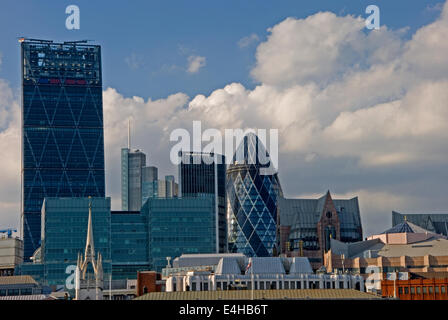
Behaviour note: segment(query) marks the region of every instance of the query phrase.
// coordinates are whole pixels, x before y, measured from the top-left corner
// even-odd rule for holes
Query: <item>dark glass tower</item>
[[[248,256],[257,257],[273,256],[277,238],[277,230],[278,198],[282,193],[277,173],[262,175],[261,168],[270,168],[270,163],[262,164],[259,160],[259,154],[264,158],[268,156],[266,149],[255,134],[246,135],[236,151],[235,155],[227,170],[227,187],[229,230],[229,251],[242,253]]]
[[[226,170],[225,157],[222,155],[206,153],[190,152],[181,152],[181,163],[179,166],[179,194],[183,197],[197,197],[209,195],[213,195],[215,203],[215,213],[216,235],[217,241],[216,252],[219,253],[227,252],[227,230],[226,207]]]
[[[22,231],[24,242],[24,257],[26,262],[40,245],[41,233],[41,210],[44,197],[105,197],[105,190],[103,119],[102,94],[101,49],[99,45],[89,45],[84,42],[73,42],[55,43],[51,41],[28,39],[21,39],[22,71]]]

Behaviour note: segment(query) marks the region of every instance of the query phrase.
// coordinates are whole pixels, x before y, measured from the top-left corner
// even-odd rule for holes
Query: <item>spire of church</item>
[[[87,236],[85,252],[85,260],[89,262],[89,260],[93,262],[95,257],[94,242],[93,232],[92,219],[92,201],[90,196],[89,199],[89,208],[88,225]]]

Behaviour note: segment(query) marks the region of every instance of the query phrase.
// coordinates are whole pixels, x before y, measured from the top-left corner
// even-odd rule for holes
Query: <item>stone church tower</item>
[[[92,210],[91,201],[90,199],[89,206],[88,227],[86,245],[84,257],[80,254],[78,254],[78,258],[76,270],[76,300],[103,300],[103,280],[102,257],[100,252],[95,260],[94,242],[92,222]],[[90,263],[93,270],[87,270]]]

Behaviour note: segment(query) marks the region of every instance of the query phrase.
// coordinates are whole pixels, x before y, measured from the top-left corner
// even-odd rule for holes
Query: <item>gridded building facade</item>
[[[233,160],[227,171],[227,186],[229,229],[229,245],[230,251],[256,257],[273,256],[277,242],[276,230],[277,226],[277,200],[282,193],[280,183],[277,174],[262,175],[261,169],[270,167],[270,163],[262,164],[259,156],[269,157],[265,148],[256,135],[248,134],[244,138],[237,150]],[[238,159],[239,154],[242,159]]]
[[[184,151],[180,153],[181,158],[181,162],[179,166],[179,192],[182,197],[192,197],[213,196],[215,205],[216,237],[216,253],[220,253],[227,252],[227,229],[226,206],[226,169],[225,156],[211,153],[187,152]]]
[[[24,241],[24,257],[27,261],[40,245],[41,227],[41,209],[44,197],[104,197],[105,193],[103,118],[102,97],[101,46],[78,43],[55,43],[49,41],[21,39],[22,67],[22,224],[22,233]]]
[[[203,196],[205,197],[185,198],[150,198],[144,205],[142,210],[148,217],[149,256],[151,265],[153,269],[159,272],[167,265],[167,257],[175,258],[185,253],[212,253],[216,252],[216,237],[214,201],[213,196]]]
[[[142,206],[143,170],[146,165],[146,154],[139,150],[132,150],[128,148],[122,148],[121,153],[121,175],[122,197],[122,211],[139,211]]]

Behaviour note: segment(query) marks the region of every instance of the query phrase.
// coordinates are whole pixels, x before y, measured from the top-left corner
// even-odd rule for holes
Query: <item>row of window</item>
[[[254,290],[276,289],[302,289],[302,282],[300,281],[278,281],[278,288],[277,287],[277,281],[254,281]],[[239,285],[246,288],[250,290],[252,286],[252,281],[243,281],[236,284],[235,282],[219,281],[216,284],[217,290],[231,290]],[[332,281],[323,283],[323,286],[320,285],[319,281],[312,281],[308,282],[308,289],[336,289],[336,282]],[[200,291],[208,291],[208,283],[204,283],[200,282],[199,287]],[[198,287],[196,282],[192,282],[191,286],[191,291],[197,291]],[[339,281],[339,288],[344,288],[344,281]],[[189,291],[190,287],[187,286],[187,291]],[[304,283],[303,288],[307,288]]]
[[[442,293],[440,294],[445,294],[447,289],[446,286],[435,286],[425,286],[419,287],[411,286],[410,288],[408,287],[399,287],[398,290],[399,295],[404,294],[402,293],[407,294],[411,293],[411,295],[418,294],[418,295],[423,294],[433,294],[433,293],[437,294]]]
[[[28,295],[32,295],[33,293],[31,288],[27,288],[25,289],[0,289],[0,297],[5,296],[11,296]]]

